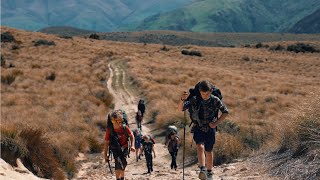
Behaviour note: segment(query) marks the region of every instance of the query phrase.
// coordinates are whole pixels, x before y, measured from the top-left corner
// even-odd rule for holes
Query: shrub
[[[224,132],[226,133],[235,135],[236,134],[240,131],[240,127],[234,122],[227,120],[225,120],[219,125],[218,130],[219,131]]]
[[[89,38],[99,40],[100,39],[99,34],[98,36],[95,32],[94,34],[90,34]]]
[[[38,129],[26,128],[27,129],[23,129],[20,133],[19,136],[26,144],[26,146],[29,152],[28,157],[24,162],[26,162],[29,169],[37,174],[38,176],[46,178],[60,179],[64,179],[64,175],[61,169],[61,167],[53,153],[54,152],[49,143],[48,139],[45,138],[42,130]]]
[[[187,50],[183,50],[180,52],[184,55],[197,56],[201,57],[202,56],[201,52],[193,50],[189,51]]]
[[[285,47],[282,46],[278,44],[278,45],[270,47],[269,50],[274,51],[281,51],[285,50]]]
[[[262,48],[263,46],[264,45],[260,42],[261,43],[256,44],[255,47],[258,48]]]
[[[169,50],[165,45],[159,50],[165,51],[169,51]]]
[[[297,43],[297,44],[290,45],[287,47],[287,51],[292,51],[296,53],[303,52],[303,53],[305,52],[309,52],[313,53],[316,52],[320,52],[313,47],[308,44],[301,43]]]
[[[112,103],[113,99],[112,95],[107,91],[105,90],[97,90],[94,92],[94,96],[98,99],[103,102],[106,107],[110,107]]]
[[[13,47],[10,49],[15,50],[21,49],[20,48],[20,46],[15,44],[11,46]]]
[[[56,45],[54,41],[49,41],[42,39],[38,39],[40,40],[36,40],[34,43],[34,46],[46,45],[49,46]]]
[[[241,59],[241,60],[246,61],[250,61],[250,57],[246,56],[243,56]]]
[[[102,143],[101,143],[93,137],[89,137],[88,139],[90,151],[90,153],[101,153],[103,149],[103,147],[104,147]]]
[[[241,153],[243,152],[244,148],[240,141],[234,136],[226,133],[218,133],[216,137],[217,142],[216,143],[214,147],[214,163],[215,165],[219,165],[225,163],[230,163],[232,160],[237,158],[240,157]]]
[[[56,76],[55,72],[51,72],[46,76],[46,80],[49,80],[54,81],[56,77]]]
[[[73,39],[73,37],[72,36],[62,35],[64,36],[59,36],[60,38],[67,39]]]
[[[1,75],[1,83],[9,85],[13,83],[15,80],[16,76],[12,74],[7,74],[9,75]]]
[[[9,32],[5,32],[1,34],[1,42],[7,43],[8,42],[15,42],[16,41],[13,35]]]
[[[1,67],[5,67],[5,63],[6,63],[3,55],[1,53]]]

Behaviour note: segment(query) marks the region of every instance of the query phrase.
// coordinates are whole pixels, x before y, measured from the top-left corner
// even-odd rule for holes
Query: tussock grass
[[[293,53],[285,51],[270,51],[265,48],[215,48],[191,46],[185,47],[166,46],[171,51],[160,51],[163,45],[127,43],[100,41],[75,37],[67,40],[55,36],[38,33],[25,32],[2,27],[6,31],[10,31],[17,41],[21,41],[19,53],[12,52],[11,47],[4,44],[0,52],[7,60],[13,60],[15,67],[11,68],[1,68],[1,76],[11,74],[13,69],[23,72],[9,85],[5,84],[1,85],[1,118],[3,126],[15,125],[19,124],[42,130],[50,140],[59,162],[71,178],[76,172],[74,158],[80,152],[99,151],[99,142],[91,138],[104,136],[99,130],[99,126],[103,127],[103,119],[112,103],[112,98],[105,89],[105,81],[109,75],[107,63],[113,60],[121,60],[125,64],[132,83],[137,87],[148,103],[146,111],[146,121],[151,121],[159,128],[165,128],[169,125],[174,124],[178,126],[181,132],[183,125],[183,113],[176,110],[182,92],[192,87],[200,80],[208,79],[222,91],[224,103],[228,106],[230,113],[225,122],[218,127],[215,163],[231,162],[233,158],[246,156],[253,152],[263,149],[276,148],[284,135],[291,138],[289,125],[294,122],[292,118],[285,119],[288,126],[288,131],[277,131],[283,127],[281,115],[300,104],[301,99],[310,100],[315,95],[319,95],[319,72],[320,62],[317,53]],[[36,39],[44,39],[55,42],[57,46],[42,46],[34,47],[32,41]],[[201,57],[185,56],[180,53],[184,49],[191,49],[199,51],[205,55]],[[54,81],[44,80],[48,72],[55,72],[56,77]],[[194,146],[187,149],[188,158],[196,157]],[[191,144],[192,137],[187,126],[187,145]],[[287,48],[287,44],[275,43],[268,43],[269,47],[279,44]],[[319,47],[319,42],[305,42],[315,47]],[[287,148],[294,147],[291,140],[287,139]],[[301,134],[301,137],[311,138]],[[301,132],[305,132],[304,126]]]

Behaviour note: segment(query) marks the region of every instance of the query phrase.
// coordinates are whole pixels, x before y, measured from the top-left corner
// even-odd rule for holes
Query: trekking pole
[[[185,160],[185,146],[186,142],[185,144],[186,139],[185,134],[186,136],[185,130],[186,132],[186,110],[184,110],[184,138],[183,153],[183,180],[184,180],[184,174]]]

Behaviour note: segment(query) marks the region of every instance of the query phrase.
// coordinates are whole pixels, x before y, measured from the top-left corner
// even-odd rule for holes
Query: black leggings
[[[171,168],[177,168],[176,160],[178,151],[177,149],[176,151],[170,152],[170,154],[172,158],[171,164]]]
[[[153,159],[152,154],[149,154],[145,153],[145,156],[147,165],[148,171],[153,169],[153,161],[152,163]]]

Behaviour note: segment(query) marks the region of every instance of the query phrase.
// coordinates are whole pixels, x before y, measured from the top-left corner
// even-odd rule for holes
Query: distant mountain
[[[167,30],[191,31],[196,32],[285,32],[294,27],[297,23],[313,13],[320,8],[320,0],[314,0],[224,0],[122,0],[70,0],[66,1],[62,0],[1,0],[1,20],[2,25],[29,30],[38,30],[46,27],[55,26],[70,26],[82,29],[104,32],[115,31]],[[301,32],[309,32],[303,22],[299,27]],[[317,16],[312,15],[316,18],[312,22],[308,18],[308,25],[314,26],[312,23],[317,23]],[[320,32],[316,25],[313,32]]]
[[[133,24],[137,23],[149,16],[162,12],[170,11],[174,9],[183,7],[184,5],[188,4],[193,0],[147,0],[149,1],[141,0],[67,0],[69,1],[61,0],[1,0],[1,24],[12,27],[34,31],[51,26],[70,26],[83,29],[87,29],[97,31],[113,31],[123,26],[129,27]]]
[[[320,8],[320,0],[270,0],[266,1],[260,0],[205,0],[201,1],[197,1],[183,8],[165,13],[160,13],[147,18],[136,28],[139,30],[177,30],[184,31],[207,32],[283,32],[303,18]]]
[[[294,33],[320,33],[320,9],[318,9],[318,10],[302,19],[292,27],[289,31],[289,32]]]

